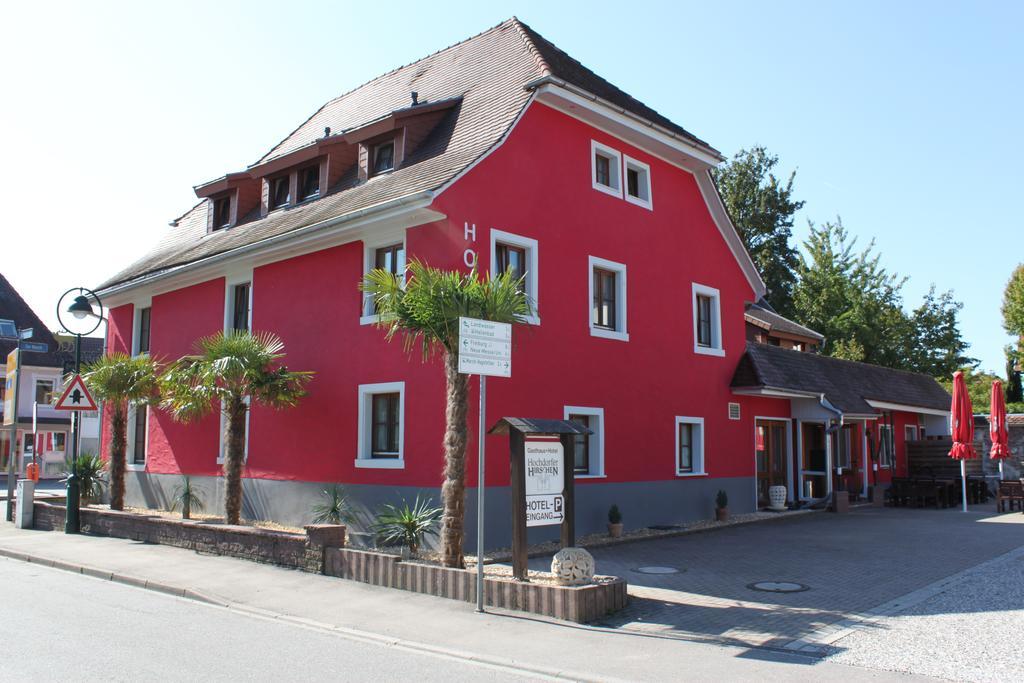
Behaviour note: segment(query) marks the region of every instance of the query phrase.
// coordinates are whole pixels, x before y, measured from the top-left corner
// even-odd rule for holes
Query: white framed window
[[[592,336],[625,341],[629,340],[627,325],[627,271],[625,265],[590,255],[588,262],[589,298],[589,328]]]
[[[151,345],[151,329],[152,317],[151,312],[152,302],[152,298],[146,298],[136,302],[134,306],[131,355],[149,354]]]
[[[592,179],[592,188],[622,199],[621,166],[621,154],[617,150],[592,140],[591,145]]]
[[[35,395],[34,400],[41,406],[49,406],[53,401],[55,389],[55,381],[52,379],[37,379],[35,381]]]
[[[540,325],[538,302],[539,288],[539,252],[537,240],[491,228],[490,233],[490,275],[494,277],[508,269],[512,270],[516,278],[525,278],[525,292],[529,301],[532,313],[524,319],[526,323]]]
[[[399,275],[404,283],[406,267],[406,247],[403,233],[389,239],[379,240],[372,242],[364,242],[364,276],[374,269],[382,269],[394,275]],[[375,323],[379,321],[379,315],[375,312],[373,299],[368,295],[364,295],[360,320],[360,324],[366,325]]]
[[[676,475],[681,477],[702,476],[706,474],[705,465],[704,419],[699,417],[675,416],[675,461]]]
[[[126,467],[129,470],[145,470],[148,451],[148,438],[149,410],[147,405],[132,405],[128,407],[127,422]]]
[[[628,156],[624,156],[623,161],[625,184],[625,191],[624,198],[631,203],[653,211],[653,202],[651,189],[650,166]]]
[[[572,421],[590,429],[593,433],[589,436],[579,435],[574,438],[572,458],[576,478],[599,478],[605,476],[604,433],[604,408],[573,406],[563,406],[563,419]]]
[[[694,335],[694,352],[698,354],[721,356],[725,355],[722,345],[720,293],[718,289],[699,284],[692,283],[692,308]]]
[[[365,468],[404,469],[404,405],[405,383],[400,382],[358,385],[358,435],[356,467]]]
[[[253,270],[249,268],[232,273],[225,277],[224,333],[228,333],[234,330],[247,331],[252,331],[252,312],[253,294],[252,290]]]
[[[888,469],[893,466],[895,458],[895,446],[892,425],[882,424],[878,426],[879,440],[879,467]]]

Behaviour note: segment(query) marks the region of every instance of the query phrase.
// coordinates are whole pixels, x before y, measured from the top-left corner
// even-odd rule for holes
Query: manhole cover
[[[673,574],[681,572],[678,568],[663,566],[646,566],[644,567],[639,567],[633,570],[638,573],[647,574]]]
[[[763,581],[746,585],[748,589],[759,591],[779,593],[787,593],[800,592],[809,590],[809,586],[795,582],[779,581]]]

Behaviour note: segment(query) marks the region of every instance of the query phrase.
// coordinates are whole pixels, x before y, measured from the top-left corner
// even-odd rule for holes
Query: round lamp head
[[[74,300],[68,310],[75,318],[80,320],[86,317],[95,315],[91,305],[85,295],[78,295]]]

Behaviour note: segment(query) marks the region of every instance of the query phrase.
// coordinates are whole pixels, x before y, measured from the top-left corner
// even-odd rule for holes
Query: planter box
[[[404,560],[393,555],[347,548],[329,548],[326,552],[325,574],[366,583],[469,602],[475,601],[477,576],[475,570],[456,569]],[[485,577],[484,592],[485,604],[494,607],[524,611],[579,623],[594,621],[625,607],[627,600],[627,584],[623,579],[615,577],[596,577],[598,583],[575,587],[522,582]]]
[[[80,509],[81,529],[83,533],[179,547],[206,553],[233,557],[315,572],[323,572],[325,548],[345,545],[345,527],[341,525],[307,525],[305,534],[300,534],[249,527],[145,515],[121,511],[84,508]],[[37,501],[34,506],[34,528],[42,530],[63,530],[66,508]]]
[[[832,511],[838,513],[849,513],[849,493],[846,491],[833,491],[832,498]]]

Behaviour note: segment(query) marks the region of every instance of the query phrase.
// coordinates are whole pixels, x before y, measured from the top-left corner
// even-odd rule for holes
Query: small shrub
[[[728,498],[727,493],[723,490],[719,490],[716,496],[716,507],[719,509],[724,509],[728,507]]]
[[[192,484],[189,476],[183,476],[181,484],[174,489],[170,510],[175,511],[181,508],[182,519],[190,519],[191,512],[194,510],[200,513],[205,508],[201,498]]]
[[[86,503],[95,501],[99,499],[106,484],[105,476],[107,464],[99,455],[91,453],[82,453],[78,457],[77,475],[81,500]],[[71,475],[72,470],[74,469],[72,460],[69,455],[65,460],[65,472],[62,482],[66,484]]]
[[[313,524],[349,524],[354,517],[349,503],[347,494],[340,485],[335,485],[330,488],[322,490],[321,495],[325,500],[312,506]]]
[[[617,505],[618,504],[612,504],[608,512],[608,519],[609,523],[614,524],[618,524],[622,522],[622,515]]]
[[[389,504],[385,504],[377,515],[374,525],[374,530],[380,541],[386,544],[397,544],[409,548],[411,554],[415,555],[418,551],[424,535],[437,535],[437,527],[442,515],[442,508],[430,506],[430,499],[421,499],[418,494],[412,507],[403,499],[401,507]]]

